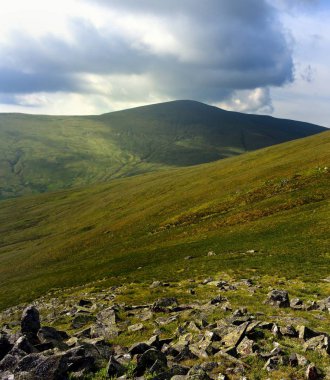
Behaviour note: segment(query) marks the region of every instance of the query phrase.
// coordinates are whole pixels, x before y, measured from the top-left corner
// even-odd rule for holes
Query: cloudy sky
[[[232,110],[267,114],[317,123],[330,127],[329,109],[330,93],[328,86],[330,82],[330,6],[327,0],[83,0],[3,0],[0,9],[0,112],[16,112],[62,114],[94,114],[175,99],[194,99]]]

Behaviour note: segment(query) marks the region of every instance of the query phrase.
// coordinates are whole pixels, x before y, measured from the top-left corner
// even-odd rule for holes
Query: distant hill
[[[314,295],[322,279],[329,276],[330,164],[330,131],[317,135],[267,148],[212,163],[113,180],[109,183],[2,201],[0,216],[0,308],[34,299],[52,288],[67,287],[105,278],[112,284],[158,280],[169,281],[214,276],[219,270],[245,278],[256,275],[292,279],[303,289],[300,281],[311,281]],[[218,253],[214,260],[206,256],[210,249]],[[193,256],[192,260],[183,260],[187,256]]]
[[[141,173],[166,169],[172,167],[184,167],[209,162],[287,141],[315,134],[325,130],[321,127],[306,123],[263,116],[252,115],[226,111],[194,101],[174,101],[95,116],[40,116],[20,114],[0,114],[0,199],[102,182],[121,177],[125,177]]]

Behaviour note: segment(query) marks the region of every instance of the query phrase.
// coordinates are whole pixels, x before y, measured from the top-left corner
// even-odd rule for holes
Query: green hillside
[[[103,182],[116,178],[173,167],[183,167],[213,161],[245,152],[318,133],[325,129],[305,123],[259,116],[229,112],[197,102],[189,101],[176,101],[111,113],[99,116],[72,117],[56,116],[41,116],[18,114],[0,114],[0,199]]]
[[[316,284],[329,274],[330,166],[330,131],[317,135],[212,163],[114,180],[106,184],[2,201],[0,216],[0,302],[1,308],[24,301],[29,301],[55,287],[66,287],[104,278],[111,284],[124,281],[175,280],[212,275],[220,270],[245,276],[255,273],[296,279]],[[205,256],[210,249],[218,254],[212,259]],[[97,120],[112,118],[107,114]],[[193,260],[183,260],[187,256],[192,256]]]

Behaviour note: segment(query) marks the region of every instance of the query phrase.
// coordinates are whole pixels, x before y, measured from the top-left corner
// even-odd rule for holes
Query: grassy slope
[[[159,278],[174,280],[211,274],[220,270],[247,275],[255,271],[262,274],[298,277],[306,281],[317,281],[329,275],[329,221],[330,217],[329,196],[329,171],[323,168],[330,165],[330,131],[318,135],[209,164],[115,180],[110,183],[76,190],[69,190],[1,202],[0,225],[0,301],[1,307],[32,299],[53,287],[62,287],[80,284],[103,277],[109,277],[109,282],[153,280]],[[209,249],[219,254],[211,260],[205,256]],[[243,254],[248,249],[256,249],[257,253]],[[187,255],[195,256],[193,260],[182,260]]]
[[[0,199],[15,196],[41,192],[106,181],[110,179],[163,169],[175,166],[182,167],[211,161],[320,132],[322,128],[311,124],[251,115],[228,112],[196,102],[188,101],[177,101],[112,113],[99,116],[73,117],[38,116],[17,114],[0,114]]]

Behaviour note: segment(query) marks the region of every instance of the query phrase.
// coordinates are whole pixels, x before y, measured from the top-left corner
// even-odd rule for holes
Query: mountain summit
[[[312,124],[263,116],[253,115],[227,111],[195,101],[180,100],[119,111],[96,116],[41,116],[18,114],[0,114],[0,199],[5,198],[107,181],[111,179],[174,167],[189,166],[213,161],[272,145],[322,132],[326,129]]]

